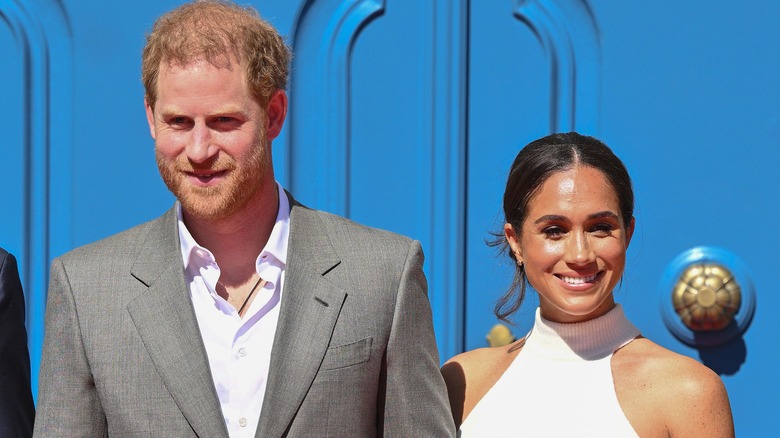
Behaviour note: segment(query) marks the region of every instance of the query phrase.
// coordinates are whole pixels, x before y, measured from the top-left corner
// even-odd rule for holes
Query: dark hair
[[[552,174],[570,169],[577,165],[591,167],[603,173],[616,193],[622,218],[627,227],[633,217],[634,198],[631,180],[623,163],[605,144],[595,138],[574,132],[554,134],[538,139],[528,144],[518,153],[510,169],[503,199],[505,223],[510,223],[518,237],[527,214],[529,202],[543,184]],[[497,317],[503,321],[510,322],[508,318],[519,309],[524,299],[527,279],[523,265],[517,265],[517,259],[505,238],[502,227],[501,232],[494,233],[497,238],[487,244],[491,246],[498,246],[501,253],[507,252],[516,265],[514,280],[508,290],[497,302],[494,311]]]

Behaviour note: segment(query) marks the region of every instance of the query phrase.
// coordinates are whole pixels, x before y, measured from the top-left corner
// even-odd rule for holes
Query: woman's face
[[[624,270],[626,252],[634,227],[633,218],[628,225],[621,219],[617,194],[601,171],[588,166],[578,166],[571,169],[555,173],[546,180],[529,202],[527,215],[518,236],[510,224],[505,224],[505,235],[518,261],[523,263],[529,283],[539,294],[541,314],[547,319],[558,322],[580,322],[601,316],[614,307],[612,292]]]

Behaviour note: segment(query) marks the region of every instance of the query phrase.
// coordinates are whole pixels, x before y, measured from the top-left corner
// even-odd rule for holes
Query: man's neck
[[[198,244],[208,249],[214,256],[220,267],[220,282],[226,285],[234,284],[241,285],[255,273],[255,260],[266,244],[274,226],[279,207],[278,188],[275,182],[272,180],[260,189],[256,195],[248,200],[247,204],[228,217],[212,220],[194,217],[183,209],[183,218],[188,230]]]

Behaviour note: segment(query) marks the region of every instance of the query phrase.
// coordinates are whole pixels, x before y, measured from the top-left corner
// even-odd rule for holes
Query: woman
[[[504,196],[505,221],[503,247],[517,264],[514,283],[495,308],[498,317],[505,320],[519,308],[524,296],[526,282],[538,292],[540,303],[530,335],[505,347],[480,349],[460,354],[443,365],[442,372],[447,383],[454,416],[462,437],[549,436],[651,437],[664,436],[729,437],[735,433],[726,391],[718,376],[697,361],[672,352],[642,337],[613,299],[613,290],[623,275],[626,251],[634,231],[633,194],[630,178],[622,162],[601,141],[575,133],[551,135],[530,143],[518,154],[510,171]]]

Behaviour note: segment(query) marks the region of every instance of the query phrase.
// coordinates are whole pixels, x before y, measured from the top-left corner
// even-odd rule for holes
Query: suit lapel
[[[329,344],[336,321],[346,296],[345,292],[326,279],[326,274],[341,263],[331,244],[316,213],[296,203],[291,199],[290,233],[288,251],[287,269],[279,318],[273,346],[267,387],[256,437],[278,437],[284,434],[296,413],[315,377]]]
[[[188,291],[184,275],[178,236],[176,211],[173,207],[158,221],[147,236],[137,260],[132,269],[132,275],[148,286],[148,291],[128,304],[128,310],[139,334],[165,386],[197,435],[204,437],[228,437],[217,396],[214,389],[208,361]]]

